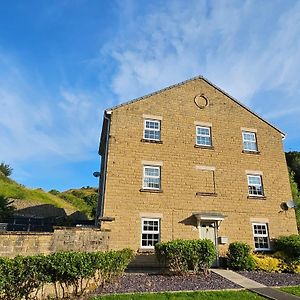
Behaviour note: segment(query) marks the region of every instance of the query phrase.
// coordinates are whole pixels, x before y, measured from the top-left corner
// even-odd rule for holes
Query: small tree
[[[296,203],[296,211],[295,209],[297,224],[298,230],[299,232],[300,226],[300,195],[297,184],[296,183],[294,178],[295,174],[294,171],[292,171],[289,167],[289,175],[290,183],[292,194],[293,199]]]
[[[13,168],[9,167],[11,166],[7,164],[6,165],[3,161],[0,165],[0,172],[7,177],[8,177],[12,174]]]
[[[0,222],[2,222],[6,219],[12,216],[15,210],[15,207],[11,205],[13,202],[14,201],[10,201],[5,197],[1,195],[0,196]]]

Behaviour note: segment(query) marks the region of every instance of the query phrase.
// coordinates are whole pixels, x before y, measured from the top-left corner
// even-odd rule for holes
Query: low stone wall
[[[0,232],[0,256],[13,257],[17,255],[25,255],[47,254],[60,251],[81,251],[86,252],[105,251],[109,249],[109,231],[102,231],[97,228],[69,228],[63,227],[61,228],[55,228],[53,233],[18,232]]]

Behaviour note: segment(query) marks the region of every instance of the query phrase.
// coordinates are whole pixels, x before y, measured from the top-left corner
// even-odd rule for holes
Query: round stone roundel
[[[209,102],[207,98],[202,94],[195,96],[194,101],[198,108],[199,107],[201,109],[202,109],[208,106],[209,104]]]

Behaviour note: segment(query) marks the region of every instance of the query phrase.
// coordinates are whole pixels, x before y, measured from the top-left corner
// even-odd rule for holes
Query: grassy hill
[[[93,215],[97,199],[97,189],[93,188],[88,188],[74,189],[62,192],[54,190],[47,192],[41,189],[30,189],[20,184],[5,176],[0,172],[0,195],[10,198],[15,199],[20,199],[42,204],[51,204],[57,207],[66,209],[67,210],[84,212],[90,219]]]

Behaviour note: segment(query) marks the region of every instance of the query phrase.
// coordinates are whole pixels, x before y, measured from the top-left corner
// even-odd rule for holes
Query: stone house
[[[129,247],[140,252],[152,251],[156,242],[177,239],[188,239],[209,238],[215,243],[221,255],[226,251],[228,243],[236,241],[248,242],[256,251],[266,251],[272,248],[272,239],[279,236],[297,233],[294,209],[286,209],[284,203],[292,199],[287,169],[282,142],[284,133],[203,77],[199,76],[115,107],[105,110],[99,150],[101,156],[100,197],[98,212],[102,227],[111,229],[110,247],[114,249]]]

